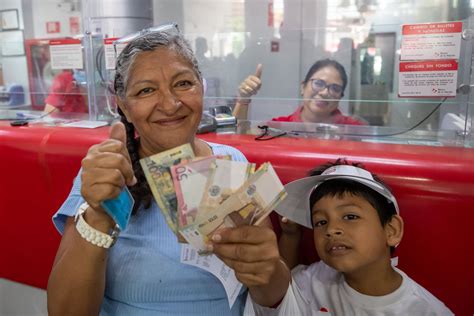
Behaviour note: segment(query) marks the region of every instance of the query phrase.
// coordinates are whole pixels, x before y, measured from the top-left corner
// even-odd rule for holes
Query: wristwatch
[[[110,235],[97,230],[89,225],[84,219],[83,215],[89,206],[88,202],[84,202],[84,203],[80,205],[75,216],[76,229],[82,238],[93,244],[97,246],[102,247],[107,249],[113,246],[120,232],[120,229],[118,225],[115,225],[110,234]]]

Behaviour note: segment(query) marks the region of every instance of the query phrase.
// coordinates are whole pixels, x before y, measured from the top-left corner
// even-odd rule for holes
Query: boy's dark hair
[[[347,179],[332,179],[324,182],[317,187],[317,190],[313,191],[310,197],[310,206],[312,210],[315,203],[325,196],[340,197],[345,194],[349,194],[363,198],[374,207],[378,214],[381,224],[383,227],[390,221],[393,216],[397,214],[393,204],[385,197],[368,187],[358,182]],[[350,163],[344,158],[339,158],[334,162],[328,162],[312,170],[308,174],[308,176],[314,176],[319,175],[330,167],[338,165],[351,165],[360,168],[365,169],[362,163]],[[372,175],[375,181],[390,189],[378,176],[372,173]],[[390,247],[391,254],[393,254],[395,247]]]

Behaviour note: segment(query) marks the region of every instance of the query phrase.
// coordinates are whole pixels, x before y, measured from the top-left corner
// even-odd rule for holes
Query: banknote
[[[212,156],[201,159],[196,159],[192,161],[179,164],[171,167],[171,171],[177,200],[178,226],[179,228],[189,225],[195,220],[202,197],[209,172],[209,167],[217,158],[216,156]]]
[[[265,163],[234,193],[228,198],[216,209],[204,215],[198,214],[198,217],[194,223],[181,229],[181,233],[187,241],[201,252],[206,252],[206,245],[214,232],[219,229],[225,227],[233,227],[243,225],[259,225],[263,220],[273,209],[278,204],[286,197],[286,192],[282,184],[270,163]]]
[[[168,150],[152,156],[141,159],[140,162],[153,195],[163,214],[169,227],[170,227],[175,234],[178,230],[177,201],[173,182],[171,174],[170,167],[177,164],[184,160],[191,160],[195,157],[192,148],[189,144],[186,144],[181,146]]]
[[[249,177],[255,171],[255,164],[246,162],[223,160],[217,159],[210,166],[209,176],[205,188],[199,208],[199,215],[201,216],[214,210],[233,193],[240,187],[242,186]]]

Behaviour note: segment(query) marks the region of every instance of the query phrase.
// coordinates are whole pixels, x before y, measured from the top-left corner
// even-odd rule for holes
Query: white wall
[[[59,0],[32,0],[33,22],[34,38],[56,38],[74,35],[70,31],[70,17],[78,17],[81,24],[81,16],[80,11],[71,11],[72,8],[70,4],[64,2]],[[60,22],[60,33],[47,33],[46,22]]]
[[[248,48],[249,52],[240,66],[242,70],[240,79],[244,79],[247,75],[255,72],[256,63],[263,63],[262,88],[257,97],[262,99],[253,98],[249,119],[267,120],[272,117],[289,114],[297,107],[300,88],[299,84],[302,78],[301,67],[301,32],[301,20],[302,0],[286,0],[284,4],[284,18],[283,25],[280,30],[281,39],[273,38],[273,29],[267,25],[267,1],[246,1],[246,25],[251,34]],[[271,52],[271,40],[279,42],[279,52]]]
[[[247,1],[226,1],[210,0],[188,1],[181,0],[173,1],[168,0],[162,1],[154,0],[154,18],[155,24],[171,21],[177,21],[181,29],[193,46],[196,37],[205,37],[208,42],[209,50],[207,54],[208,59],[202,61],[201,66],[205,78],[219,78],[220,89],[216,95],[223,100],[230,100],[236,96],[238,84],[249,75],[254,73],[257,63],[263,63],[262,88],[254,100],[250,118],[262,118],[285,114],[294,109],[299,101],[287,99],[295,99],[299,97],[299,83],[302,79],[301,66],[301,36],[299,31],[301,27],[301,0],[287,0],[285,6],[285,18],[279,52],[271,52],[271,43],[273,39],[273,28],[267,25],[268,1],[259,0]],[[232,36],[230,32],[235,31],[233,24],[241,21],[236,18],[236,14],[240,14],[244,24],[242,31],[246,39],[244,51],[233,59],[227,57],[222,45],[223,37]],[[309,17],[306,22],[311,23]]]

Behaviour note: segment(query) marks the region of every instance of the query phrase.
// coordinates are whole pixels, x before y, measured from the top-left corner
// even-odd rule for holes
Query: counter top
[[[474,256],[470,253],[471,227],[474,220],[474,149],[458,147],[437,147],[304,138],[279,138],[268,141],[255,141],[253,135],[222,134],[211,133],[199,135],[203,140],[234,146],[243,152],[249,160],[258,164],[269,160],[284,183],[304,176],[308,170],[322,163],[341,157],[364,163],[366,167],[383,178],[393,190],[399,202],[401,214],[405,221],[405,236],[397,252],[400,268],[444,302],[458,314],[471,314],[474,310],[474,301],[469,297],[474,283]],[[51,217],[63,202],[72,186],[72,182],[80,167],[81,160],[90,146],[108,137],[108,127],[92,129],[66,128],[35,125],[12,127],[6,122],[0,122],[0,190],[1,194],[0,227],[0,238],[4,255],[0,263],[0,277],[35,286],[45,288],[60,238],[51,221]],[[305,232],[306,237],[301,249],[301,260],[307,262],[316,259],[310,232]]]

